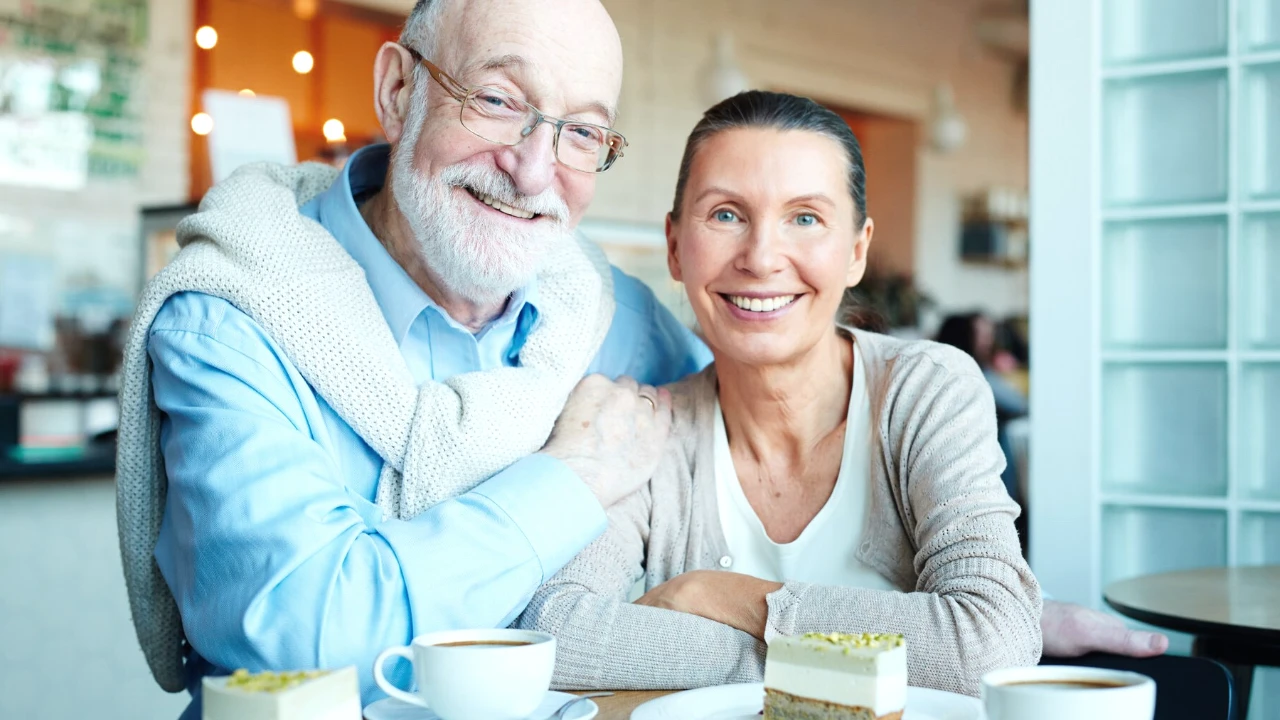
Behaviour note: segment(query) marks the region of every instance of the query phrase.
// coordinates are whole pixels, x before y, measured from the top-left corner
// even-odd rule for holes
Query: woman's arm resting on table
[[[727,625],[673,610],[628,603],[626,597],[636,580],[643,576],[642,564],[647,534],[650,501],[647,487],[609,509],[610,528],[538,591],[517,623],[521,627],[554,633],[558,643],[554,686],[569,689],[681,689],[736,682],[758,681],[762,673],[765,646],[752,636]]]
[[[1022,558],[1013,522],[1017,509],[999,481],[1003,459],[996,438],[995,415],[989,388],[977,369],[957,372],[941,368],[925,373],[915,406],[901,410],[911,416],[891,423],[905,429],[901,438],[890,438],[910,526],[914,531],[916,592],[906,593],[801,583],[774,584],[712,570],[678,577],[648,593],[651,602],[728,623],[762,638],[772,631],[786,636],[806,632],[896,632],[906,635],[912,684],[976,695],[980,678],[987,670],[1037,663],[1041,649],[1039,586]],[[767,601],[767,630],[758,622],[759,606]]]

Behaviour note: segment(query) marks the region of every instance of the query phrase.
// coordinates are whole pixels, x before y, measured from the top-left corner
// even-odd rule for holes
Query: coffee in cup
[[[429,709],[444,720],[522,720],[534,712],[544,699],[549,688],[555,661],[555,638],[548,633],[522,630],[493,629],[442,631],[419,636],[408,646],[388,648],[374,662],[374,679],[378,686],[391,697]],[[384,675],[384,663],[390,657],[402,657],[412,662],[416,692],[407,692],[391,684]]]
[[[983,675],[981,693],[987,720],[1076,720],[1083,717],[1092,720],[1152,720],[1155,708],[1155,683],[1150,677],[1136,673],[1098,668],[1070,666],[1035,666],[994,671]]]

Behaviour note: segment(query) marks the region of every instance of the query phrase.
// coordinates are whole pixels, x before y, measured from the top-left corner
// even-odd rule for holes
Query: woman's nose
[[[776,229],[769,224],[754,224],[746,237],[738,261],[739,269],[757,277],[766,277],[780,270],[785,263],[785,256],[782,252],[782,239]]]

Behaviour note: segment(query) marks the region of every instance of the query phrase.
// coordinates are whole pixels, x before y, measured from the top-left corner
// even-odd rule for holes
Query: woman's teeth
[[[788,306],[797,296],[793,294],[768,298],[751,298],[734,295],[726,296],[733,304],[741,309],[751,312],[770,312]]]
[[[511,216],[523,219],[533,219],[534,213],[519,209],[502,202],[491,196],[473,189],[467,188],[470,193],[480,201],[493,208]]]

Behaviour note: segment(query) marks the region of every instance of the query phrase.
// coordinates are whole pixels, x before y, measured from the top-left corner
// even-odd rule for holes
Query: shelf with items
[[[1028,201],[1025,191],[1009,188],[993,187],[964,199],[960,240],[960,258],[963,263],[1014,269],[1025,267],[1028,261],[1029,243]]]

